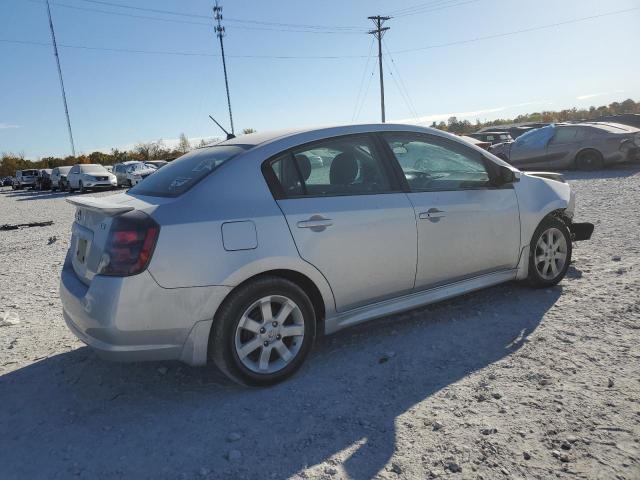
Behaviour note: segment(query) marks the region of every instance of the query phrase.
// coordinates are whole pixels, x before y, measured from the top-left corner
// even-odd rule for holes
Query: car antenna
[[[209,118],[225,133],[227,137],[226,139],[229,140],[237,137],[232,133],[230,133],[222,127],[222,125],[218,122],[210,115],[209,114]]]

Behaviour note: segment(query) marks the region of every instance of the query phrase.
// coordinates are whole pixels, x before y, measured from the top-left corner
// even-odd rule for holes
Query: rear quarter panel
[[[190,190],[178,198],[157,207],[151,215],[161,226],[159,238],[148,270],[161,287],[173,288],[221,285],[233,287],[258,274],[275,269],[287,269],[302,273],[314,282],[322,294],[327,312],[333,311],[335,307],[332,293],[327,282],[317,269],[300,258],[284,217],[267,186],[260,169],[261,162],[266,157],[257,153],[248,152],[220,167]],[[250,221],[255,225],[257,247],[230,251],[223,244],[222,228],[224,223]]]

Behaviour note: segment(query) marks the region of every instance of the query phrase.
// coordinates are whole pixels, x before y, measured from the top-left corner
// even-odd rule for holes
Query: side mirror
[[[514,183],[520,180],[519,176],[512,170],[506,166],[500,165],[498,169],[498,175],[495,182],[499,185],[504,185]]]

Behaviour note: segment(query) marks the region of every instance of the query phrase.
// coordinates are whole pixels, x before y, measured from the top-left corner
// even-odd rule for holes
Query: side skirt
[[[510,269],[483,275],[430,289],[412,293],[404,296],[379,302],[374,304],[347,311],[333,316],[325,320],[325,333],[330,334],[347,327],[355,325],[373,319],[398,313],[470,292],[516,279],[517,269]]]

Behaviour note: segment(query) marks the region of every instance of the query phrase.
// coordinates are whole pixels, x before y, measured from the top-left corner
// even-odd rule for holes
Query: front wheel
[[[267,386],[283,381],[292,375],[299,369],[311,349],[315,338],[316,322],[315,313],[310,299],[299,286],[288,280],[277,277],[263,277],[240,287],[226,300],[216,315],[209,342],[209,355],[221,371],[238,383],[253,386]]]
[[[604,163],[602,155],[598,151],[594,150],[586,150],[579,153],[575,160],[575,165],[577,169],[586,171],[593,170],[598,170],[604,168]]]
[[[549,216],[540,223],[533,236],[530,246],[528,280],[532,286],[541,288],[553,286],[560,282],[566,274],[571,260],[572,248],[570,232],[564,222],[554,216]]]

